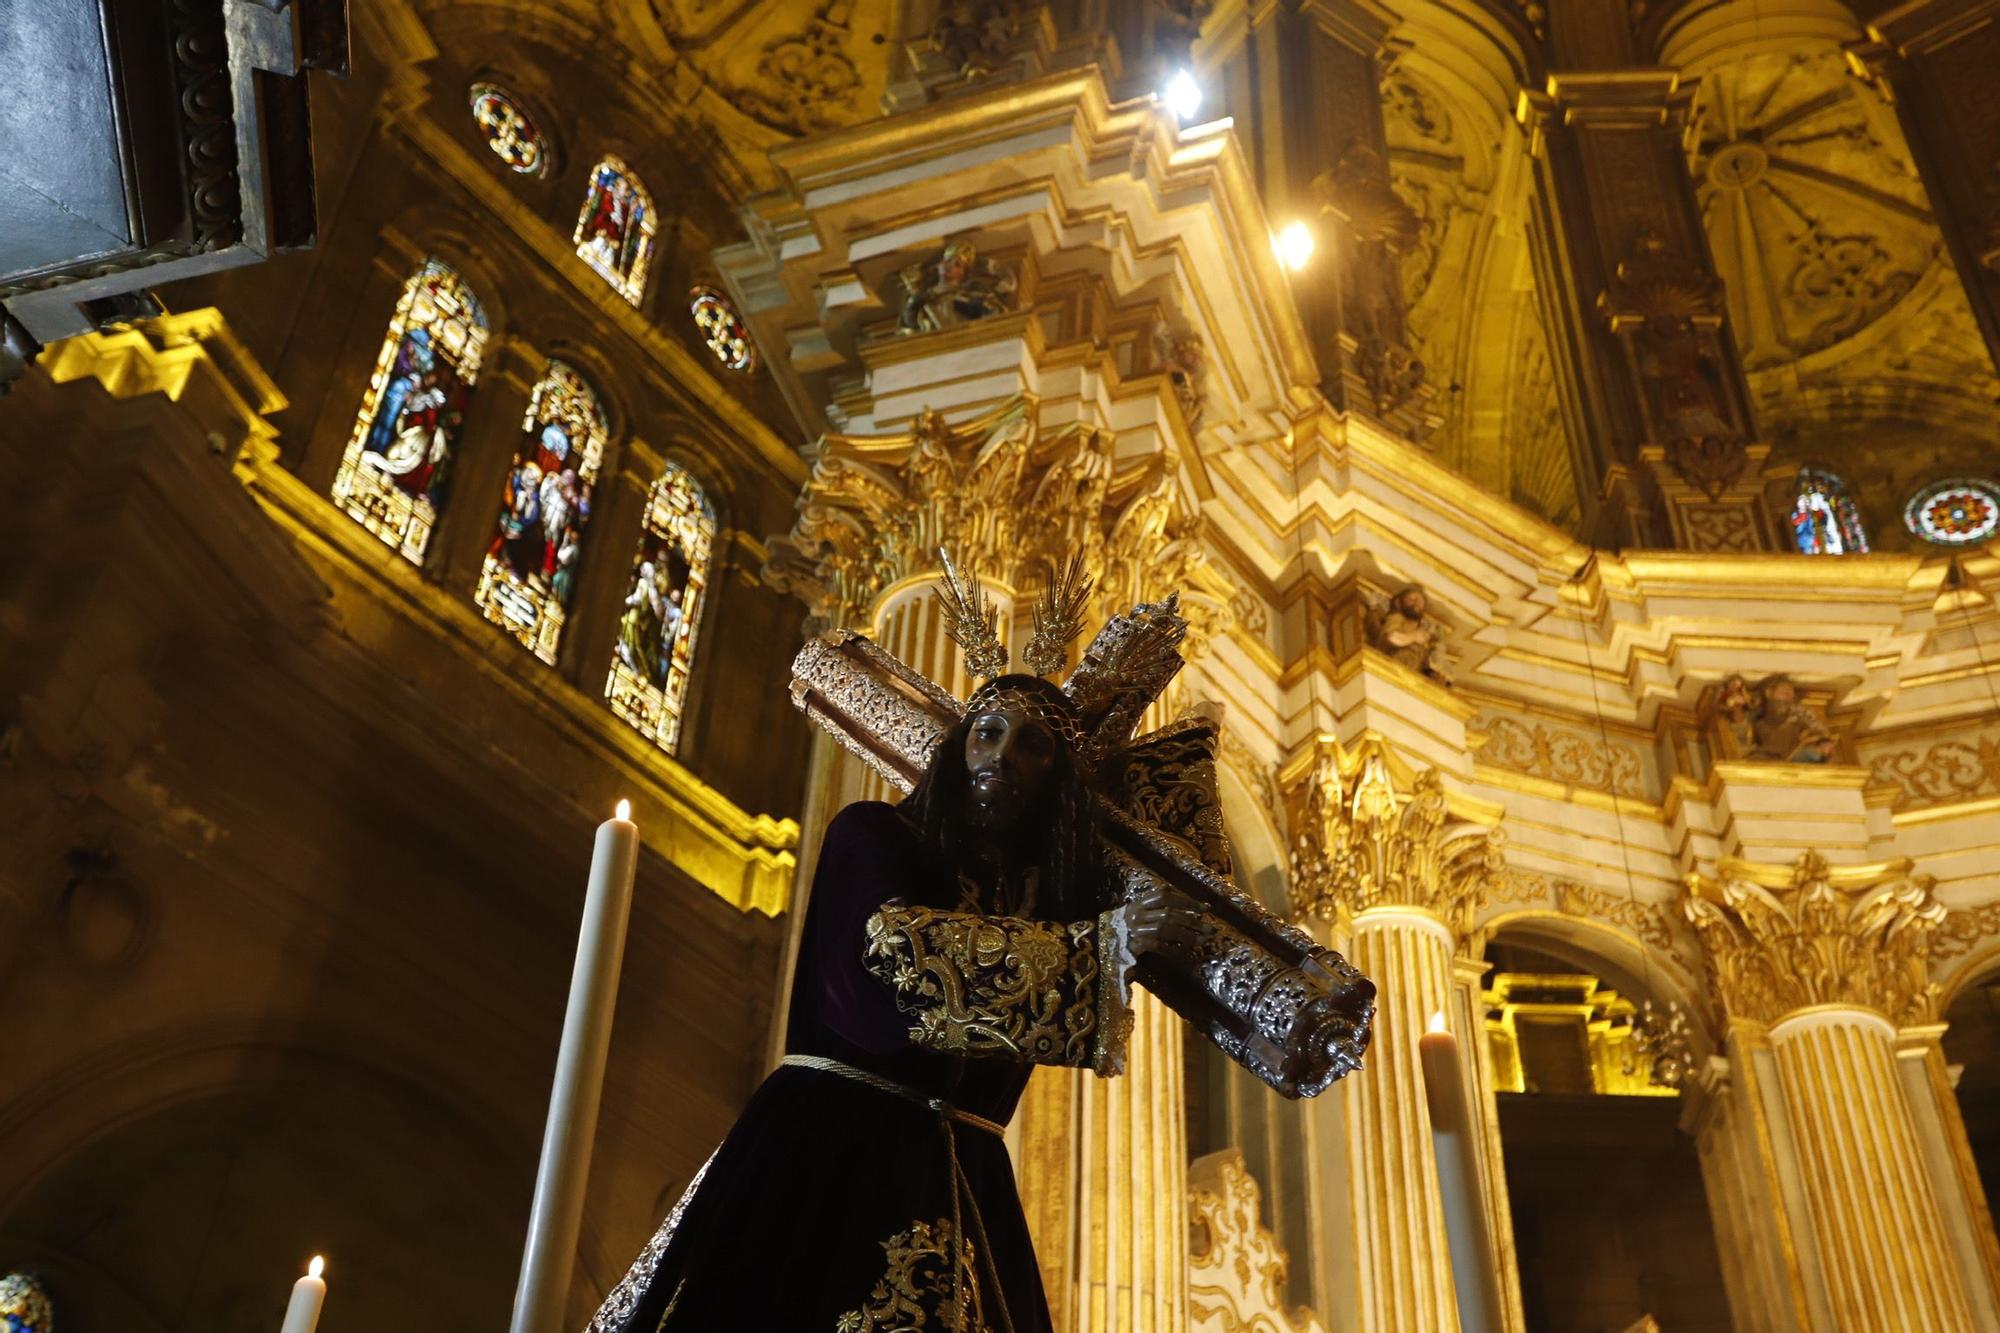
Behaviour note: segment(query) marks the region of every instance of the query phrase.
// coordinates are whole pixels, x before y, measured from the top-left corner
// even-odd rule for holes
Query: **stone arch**
[[[1653,999],[1657,1003],[1677,1002],[1687,1014],[1696,1063],[1721,1049],[1704,983],[1681,964],[1622,928],[1592,919],[1547,909],[1505,911],[1480,923],[1479,932],[1488,940],[1504,938],[1526,944],[1574,963],[1578,970],[1595,974],[1628,997]]]

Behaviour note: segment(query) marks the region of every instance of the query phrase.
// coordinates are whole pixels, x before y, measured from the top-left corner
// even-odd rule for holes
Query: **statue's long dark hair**
[[[1076,921],[1102,911],[1103,864],[1096,838],[1090,790],[1076,756],[1058,739],[1059,759],[1044,804],[1026,817],[1026,837],[1042,834],[1040,887],[1033,914],[1040,919]],[[917,831],[929,871],[945,883],[954,885],[964,860],[968,833],[967,812],[970,778],[965,762],[965,742],[975,716],[970,713],[941,738],[928,769],[899,808]],[[1055,694],[1060,692],[1040,678],[1018,677]]]

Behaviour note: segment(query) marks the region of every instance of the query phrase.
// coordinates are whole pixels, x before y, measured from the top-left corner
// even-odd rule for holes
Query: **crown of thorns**
[[[1033,629],[1022,659],[1029,672],[1008,675],[1009,653],[998,632],[999,609],[989,604],[977,573],[962,572],[948,552],[940,551],[943,573],[937,591],[949,637],[962,648],[968,673],[981,681],[967,702],[966,716],[1003,707],[1017,709],[1051,727],[1086,766],[1093,766],[1130,740],[1134,726],[1183,664],[1178,648],[1188,629],[1174,594],[1161,603],[1143,603],[1108,621],[1087,647],[1082,660],[1058,690],[1037,683],[1068,663],[1069,644],[1079,635],[1094,582],[1085,572],[1081,554],[1050,566],[1048,578],[1032,609]]]

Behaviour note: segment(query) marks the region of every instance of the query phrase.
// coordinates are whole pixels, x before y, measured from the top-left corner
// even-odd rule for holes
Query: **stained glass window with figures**
[[[1798,475],[1795,501],[1790,521],[1793,538],[1798,550],[1807,554],[1845,554],[1866,553],[1869,549],[1858,512],[1841,479],[1833,473],[1817,468],[1802,468]]]
[[[615,156],[606,156],[593,170],[587,195],[578,223],[574,240],[577,253],[629,301],[636,306],[642,298],[654,242],[656,223],[652,197],[628,167]]]
[[[480,300],[456,271],[438,259],[427,259],[406,283],[392,318],[331,491],[334,502],[412,563],[422,564],[431,532],[448,501],[458,442],[489,330]]]
[[[716,523],[712,505],[690,474],[670,463],[649,493],[642,536],[620,610],[617,640],[605,693],[614,711],[670,754],[679,741],[684,703],[705,596]]]
[[[469,88],[469,102],[474,121],[491,150],[512,170],[523,174],[540,175],[546,170],[548,161],[547,143],[533,118],[512,94],[492,83],[478,82]]]
[[[578,371],[563,361],[552,360],[532,392],[520,440],[502,493],[496,529],[485,557],[475,599],[489,620],[502,626],[546,663],[554,664],[582,553],[606,438],[606,419],[598,394]]]
[[[694,322],[708,349],[725,368],[739,372],[748,372],[756,367],[756,357],[747,326],[725,294],[710,286],[699,285],[690,290],[690,311]]]

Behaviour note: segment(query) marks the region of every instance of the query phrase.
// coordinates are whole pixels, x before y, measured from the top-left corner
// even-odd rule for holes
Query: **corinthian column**
[[[1486,1107],[1477,1117],[1490,1124],[1491,1078],[1485,1077],[1483,1008],[1467,1002],[1477,991],[1478,969],[1461,967],[1455,955],[1498,862],[1498,837],[1485,827],[1449,819],[1440,777],[1434,769],[1408,773],[1375,741],[1350,754],[1323,737],[1310,766],[1295,779],[1294,913],[1328,922],[1347,943],[1348,957],[1378,988],[1378,1009],[1365,1069],[1329,1094],[1345,1097],[1353,1265],[1353,1327],[1371,1333],[1458,1328],[1457,1306],[1417,1045],[1433,1015],[1443,1013],[1468,1064],[1467,1083]],[[1522,1327],[1511,1269],[1511,1234],[1496,1142],[1489,1131],[1483,1154],[1482,1199],[1506,1271],[1500,1276],[1509,1328]]]
[[[1812,1323],[1848,1331],[1923,1329],[1935,1333],[1991,1327],[1991,1300],[1977,1255],[1967,1253],[1961,1228],[1947,1226],[1943,1187],[1924,1136],[1939,1131],[1935,1116],[1919,1123],[1898,1068],[1898,1029],[1931,1019],[1935,993],[1926,976],[1931,935],[1944,914],[1927,877],[1909,875],[1909,863],[1833,868],[1809,851],[1788,868],[1725,860],[1719,878],[1690,877],[1683,903],[1702,943],[1731,1027],[1731,1047],[1752,1051],[1767,1042],[1773,1057],[1784,1133],[1778,1137],[1779,1207],[1802,1213],[1789,1228],[1803,1250],[1799,1270]]]

